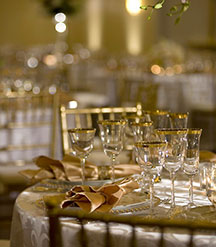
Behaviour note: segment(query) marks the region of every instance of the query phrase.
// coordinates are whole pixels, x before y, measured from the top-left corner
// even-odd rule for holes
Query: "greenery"
[[[184,12],[186,12],[190,5],[190,0],[178,0],[178,2],[172,6],[167,14],[169,16],[177,16],[175,20],[176,25],[180,20]],[[140,6],[141,9],[146,10],[146,11],[150,9],[150,14],[148,16],[148,20],[150,20],[152,16],[152,14],[154,10],[158,10],[160,9],[166,4],[167,0],[160,0],[155,3],[156,4],[150,5],[144,5]]]

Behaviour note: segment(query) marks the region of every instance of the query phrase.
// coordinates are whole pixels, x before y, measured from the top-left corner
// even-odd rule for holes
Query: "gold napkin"
[[[41,169],[35,170],[27,169],[19,172],[20,174],[24,176],[33,184],[40,181],[44,179],[53,178],[60,180],[66,180],[71,181],[80,180],[81,174],[81,170],[80,161],[78,158],[68,155],[66,155],[61,161],[52,159],[48,157],[44,156],[40,156],[34,159],[35,164]],[[85,170],[85,174],[86,178],[97,178],[97,171],[96,166],[95,166],[88,162],[86,162]]]
[[[200,162],[209,162],[207,161],[212,162],[216,162],[216,154],[213,152],[205,150],[201,150],[200,153]]]
[[[79,186],[74,186],[71,190],[66,193],[66,199],[61,203],[61,207],[64,208],[70,206],[77,206],[86,212],[90,213],[94,211],[101,212],[109,212],[119,201],[123,195],[128,193],[139,187],[138,183],[134,181],[133,177],[129,177],[124,179],[117,183],[110,184],[106,184],[100,187],[99,188],[85,185]]]

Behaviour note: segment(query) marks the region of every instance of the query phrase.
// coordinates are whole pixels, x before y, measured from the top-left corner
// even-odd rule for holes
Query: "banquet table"
[[[44,196],[52,196],[67,191],[71,186],[81,183],[77,182],[66,183],[56,180],[45,180],[24,190],[17,198],[14,208],[11,232],[11,247],[19,246],[20,247],[45,247],[49,246],[49,222],[46,213],[46,208],[43,202]],[[205,191],[201,190],[198,179],[194,182],[194,201],[197,207],[188,211],[183,211],[184,207],[188,202],[188,190],[189,182],[181,175],[175,180],[176,196],[176,202],[177,208],[172,217],[180,217],[183,215],[194,220],[198,219],[201,220],[207,219],[215,223],[216,221],[216,212],[207,197]],[[160,217],[166,215],[169,209],[170,205],[166,203],[167,196],[170,196],[170,180],[167,178],[163,178],[160,182],[155,184],[155,197],[160,199],[159,203],[155,203],[155,217]],[[72,246],[69,244],[73,243],[73,246],[79,246],[78,240],[80,225],[75,221],[64,218],[61,221],[63,240],[63,246]],[[150,228],[136,227],[136,233],[138,241],[138,246],[157,246],[160,235],[156,228]],[[85,225],[87,232],[88,246],[105,246],[103,243],[103,235],[105,228],[102,223],[94,222],[90,222]],[[117,223],[111,225],[111,233],[113,246],[129,246],[129,238],[131,231],[131,227]],[[177,232],[172,229],[167,229],[165,236],[166,246],[186,246],[190,238],[186,231]],[[216,236],[203,232],[199,232],[194,235],[195,246],[215,246],[216,242]],[[132,213],[137,215],[144,216],[148,215],[149,211],[148,207]],[[89,181],[89,185],[99,185],[105,181]],[[147,199],[146,206],[149,203]]]

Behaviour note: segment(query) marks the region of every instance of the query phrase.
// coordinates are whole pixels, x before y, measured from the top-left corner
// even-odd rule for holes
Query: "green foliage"
[[[176,16],[177,16],[175,20],[175,24],[179,23],[180,20],[183,14],[183,13],[187,11],[190,5],[190,0],[178,0],[179,2],[179,3],[174,5],[170,8],[169,13],[166,14],[171,17],[175,15]],[[161,1],[157,1],[154,5],[144,5],[140,6],[140,8],[146,11],[149,9],[151,9],[150,14],[149,14],[147,19],[150,20],[152,16],[152,14],[154,10],[158,10],[160,9],[165,5],[166,1],[167,0],[159,0]]]

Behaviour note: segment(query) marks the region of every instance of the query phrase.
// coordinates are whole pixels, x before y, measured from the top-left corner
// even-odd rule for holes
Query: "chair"
[[[37,156],[42,155],[46,155],[54,158],[56,154],[57,122],[58,105],[61,100],[62,96],[59,92],[53,95],[44,92],[37,94],[12,92],[10,93],[0,95],[0,135],[1,139],[0,148],[0,188],[3,188],[0,194],[5,196],[5,194],[15,199],[18,193],[26,187],[27,182],[18,172],[21,170],[31,168],[29,169],[36,168],[32,160]]]
[[[60,108],[61,126],[62,136],[62,140],[63,154],[69,154],[71,150],[70,149],[70,142],[69,142],[67,130],[70,128],[81,128],[79,127],[91,128],[93,127],[97,129],[96,135],[98,135],[98,131],[97,120],[110,119],[118,119],[125,115],[130,114],[136,114],[141,115],[142,110],[140,105],[135,106],[131,107],[116,107],[96,108],[74,109],[67,108],[64,104]]]
[[[97,226],[97,231],[104,240],[100,240],[98,247],[100,246],[109,247],[113,246],[111,231],[113,224],[117,224],[119,229],[122,224],[128,227],[127,228],[126,232],[121,232],[118,242],[124,244],[124,238],[127,239],[126,243],[128,247],[147,246],[153,246],[162,247],[167,246],[167,242],[168,240],[166,236],[169,229],[174,234],[187,234],[188,238],[184,246],[193,247],[195,244],[195,233],[208,234],[215,236],[216,224],[202,221],[180,220],[148,218],[145,218],[141,216],[129,215],[117,215],[109,213],[94,213],[88,214],[80,210],[69,210],[50,207],[48,211],[49,223],[49,231],[50,247],[63,246],[61,226],[60,219],[64,218],[67,222],[71,219],[73,223],[76,222],[78,234],[77,239],[73,238],[73,246],[88,246],[90,234],[95,234],[91,231],[88,235],[89,228],[85,227],[95,221],[102,227]],[[152,236],[150,239],[148,233],[152,231],[158,235],[154,245],[149,244],[154,240]],[[176,239],[173,237],[172,239],[175,243],[168,242],[169,246],[176,245]],[[183,243],[180,239],[180,246],[183,246]],[[144,229],[142,233],[140,233],[140,229]],[[196,241],[201,241],[198,238]],[[147,238],[144,237],[146,233]],[[102,223],[104,227],[101,226]]]
[[[121,103],[122,106],[128,106],[138,103],[136,102],[141,102],[144,110],[154,110],[158,108],[158,96],[159,84],[153,81],[153,77],[149,77],[148,75],[143,75],[142,77],[138,76],[134,76],[126,75],[127,76],[123,76],[121,89],[120,93]]]

